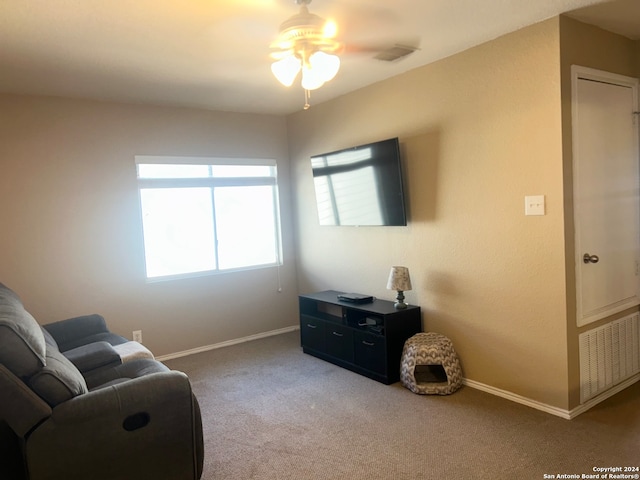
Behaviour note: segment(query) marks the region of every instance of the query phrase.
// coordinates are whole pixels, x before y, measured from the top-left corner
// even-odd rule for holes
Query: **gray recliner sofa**
[[[18,296],[0,282],[0,450],[0,478],[37,480],[136,479],[146,478],[180,480],[201,478],[204,452],[200,411],[187,376],[183,372],[174,371],[152,358],[135,358],[124,362],[116,349],[129,340],[109,331],[103,318],[98,315],[89,315],[41,326],[24,308]]]

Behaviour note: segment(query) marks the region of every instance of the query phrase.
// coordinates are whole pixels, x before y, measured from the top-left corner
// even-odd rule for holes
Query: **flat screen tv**
[[[317,207],[320,225],[351,226],[403,226],[407,225],[404,198],[399,144],[398,137],[311,157]]]

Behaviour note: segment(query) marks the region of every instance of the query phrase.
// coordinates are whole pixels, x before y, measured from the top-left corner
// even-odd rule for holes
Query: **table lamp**
[[[412,289],[410,277],[408,268],[403,266],[392,266],[390,272],[386,289],[395,290],[397,291],[396,301],[393,306],[397,309],[406,309],[408,305],[404,301],[404,292]]]

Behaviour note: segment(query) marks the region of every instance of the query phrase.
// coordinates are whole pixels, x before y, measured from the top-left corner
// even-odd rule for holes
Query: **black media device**
[[[373,302],[373,297],[369,295],[366,295],[354,293],[345,293],[337,295],[338,300],[351,303],[355,303],[360,304]]]
[[[347,226],[407,226],[406,218],[399,144],[398,137],[311,157],[318,215],[320,225]]]

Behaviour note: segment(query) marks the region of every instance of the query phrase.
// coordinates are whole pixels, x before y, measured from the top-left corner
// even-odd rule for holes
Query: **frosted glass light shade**
[[[302,67],[302,87],[306,90],[315,90],[321,87],[325,82],[321,74],[322,72],[318,69],[314,68],[310,65],[306,65]]]
[[[392,266],[390,272],[387,285],[387,289],[399,291],[407,291],[412,289],[412,287],[408,268],[401,266]]]
[[[338,71],[340,66],[340,59],[336,56],[319,51],[312,54],[309,58],[308,64],[302,67],[302,87],[307,90],[314,90],[319,88],[326,82],[334,78]]]
[[[340,60],[338,56],[325,53],[326,52],[318,51],[311,55],[309,59],[309,62],[313,70],[318,70],[324,82],[329,81],[335,77],[340,67]]]
[[[279,82],[288,87],[292,85],[301,68],[301,63],[300,59],[294,56],[288,56],[272,64],[271,68],[274,75]]]

